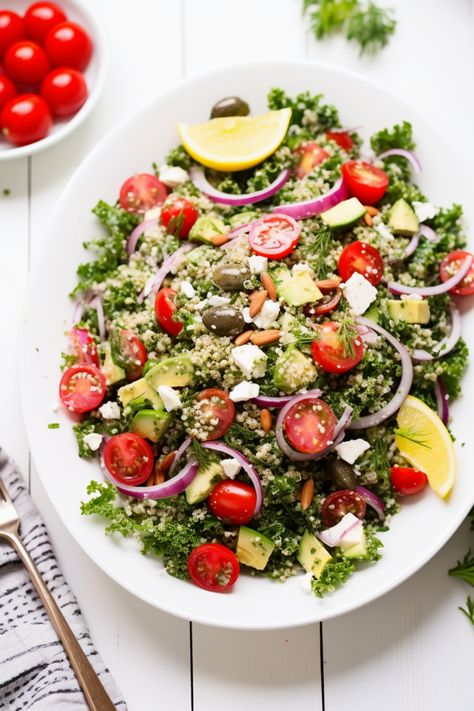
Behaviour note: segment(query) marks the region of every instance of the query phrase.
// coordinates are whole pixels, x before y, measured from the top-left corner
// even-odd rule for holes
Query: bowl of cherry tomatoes
[[[91,112],[104,86],[108,62],[99,21],[78,0],[61,0],[57,2],[18,0],[7,0],[0,12],[0,161],[31,155],[52,146],[75,130]]]

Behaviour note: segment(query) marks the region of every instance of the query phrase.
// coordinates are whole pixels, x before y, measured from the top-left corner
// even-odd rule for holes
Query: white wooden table
[[[111,55],[111,71],[103,97],[87,124],[68,140],[44,154],[0,166],[0,318],[2,341],[0,352],[0,443],[17,461],[28,480],[32,494],[47,523],[65,573],[77,595],[97,645],[123,691],[131,711],[207,711],[249,709],[280,711],[285,709],[338,711],[365,706],[366,711],[443,711],[450,707],[464,711],[474,707],[472,690],[473,630],[456,608],[465,601],[466,585],[447,577],[447,570],[473,542],[466,523],[423,570],[389,595],[360,610],[330,622],[287,631],[248,633],[212,629],[170,617],[133,598],[98,570],[67,533],[45,495],[30,458],[21,415],[17,361],[17,340],[22,294],[30,268],[43,248],[48,217],[66,181],[86,154],[116,122],[147,99],[187,76],[221,65],[257,59],[319,59],[359,71],[390,88],[426,114],[467,156],[472,159],[472,46],[474,37],[473,4],[470,0],[387,0],[396,10],[399,27],[389,46],[375,59],[358,59],[357,50],[339,38],[316,44],[302,21],[300,0],[133,0],[86,0],[104,18]],[[3,197],[4,187],[12,193]]]

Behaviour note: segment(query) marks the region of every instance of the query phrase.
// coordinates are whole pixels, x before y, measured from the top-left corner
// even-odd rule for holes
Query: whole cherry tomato
[[[49,61],[43,49],[36,43],[29,40],[22,40],[10,46],[6,52],[4,58],[4,67],[9,77],[14,81],[21,85],[29,86],[39,84],[44,78],[49,70]]]
[[[0,125],[5,136],[11,143],[17,146],[23,146],[40,140],[48,134],[52,124],[52,118],[48,106],[42,97],[34,94],[24,94],[16,97],[9,101],[3,108],[0,115]]]
[[[78,24],[71,22],[62,22],[51,29],[47,34],[44,45],[46,53],[53,67],[68,66],[83,71],[87,66],[90,60],[93,49],[92,41],[86,31]]]
[[[36,2],[29,7],[25,14],[24,20],[27,34],[29,38],[41,44],[43,43],[49,31],[58,24],[67,20],[67,17],[59,6],[51,2]]]
[[[53,115],[57,117],[65,117],[73,115],[80,109],[87,99],[88,93],[86,82],[82,73],[74,69],[68,68],[58,68],[52,70],[45,78],[42,83],[40,92],[42,97],[46,100]]]

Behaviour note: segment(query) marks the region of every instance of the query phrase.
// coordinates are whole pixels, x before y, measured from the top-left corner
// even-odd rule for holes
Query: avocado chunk
[[[306,356],[294,347],[290,347],[279,356],[275,363],[273,377],[274,384],[282,391],[286,393],[292,393],[306,387],[316,379],[317,373],[316,369],[311,358]]]
[[[369,310],[364,313],[364,318],[368,319],[374,323],[378,324],[379,323],[380,313],[379,309],[376,305],[372,305]]]
[[[303,270],[292,273],[286,268],[280,268],[274,274],[277,289],[277,293],[289,306],[299,306],[308,303],[312,303],[322,298],[322,294],[308,271]]]
[[[313,534],[306,530],[300,541],[297,557],[298,560],[307,573],[311,573],[317,578],[320,576],[327,563],[333,559],[330,554],[318,539]]]
[[[106,379],[106,385],[110,386],[122,381],[125,380],[126,376],[124,369],[119,366],[113,361],[111,353],[111,348],[109,343],[104,343],[104,361],[101,367],[101,369]]]
[[[223,235],[227,233],[227,229],[223,221],[216,217],[208,216],[199,216],[189,232],[189,241],[201,242],[205,244],[212,244],[212,238],[218,236]]]
[[[225,477],[224,471],[220,463],[214,462],[205,468],[199,468],[197,473],[193,480],[185,490],[186,500],[188,504],[194,504],[199,503],[206,499],[212,491],[215,485]]]
[[[332,230],[339,230],[348,228],[355,224],[358,220],[364,216],[366,209],[357,198],[353,197],[340,203],[319,215],[324,223]]]
[[[231,229],[235,229],[252,221],[256,219],[260,216],[257,210],[245,210],[229,218],[229,224]]]
[[[365,536],[365,532],[361,528],[361,540],[355,543],[348,545],[341,545],[340,548],[343,555],[347,558],[362,558],[366,557],[367,553],[366,540]]]
[[[419,229],[419,221],[412,207],[403,198],[399,198],[393,205],[389,211],[388,216],[388,226],[396,233],[403,236],[411,236],[417,233]]]
[[[171,387],[181,387],[189,385],[192,382],[194,374],[194,368],[188,353],[181,353],[179,355],[167,358],[161,361],[146,373],[145,378],[149,386],[155,390],[162,385],[167,385]]]
[[[131,422],[131,431],[155,443],[159,441],[168,427],[173,417],[163,410],[157,410],[143,409],[136,413]]]
[[[268,538],[259,532],[241,525],[239,532],[236,551],[237,558],[242,563],[258,570],[263,570],[266,566],[271,555],[276,545]]]
[[[118,396],[123,406],[133,405],[137,410],[141,406],[144,408],[151,405],[152,409],[163,410],[163,403],[157,392],[151,388],[145,378],[141,378],[118,389]]]
[[[427,324],[430,319],[430,309],[429,304],[426,300],[418,299],[403,299],[397,300],[393,299],[388,301],[388,308],[390,316],[395,322],[404,321],[413,324]]]

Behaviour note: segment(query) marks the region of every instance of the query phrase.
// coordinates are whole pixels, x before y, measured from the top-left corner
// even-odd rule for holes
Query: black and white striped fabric
[[[51,625],[46,611],[17,555],[8,544],[0,539],[0,710],[16,711],[84,711],[88,707],[62,646]],[[0,474],[10,493],[21,519],[20,531],[23,542],[59,605],[108,692],[117,709],[125,711],[126,705],[109,672],[96,651],[77,603],[58,567],[44,523],[34,506],[20,474],[11,460],[0,449]]]

